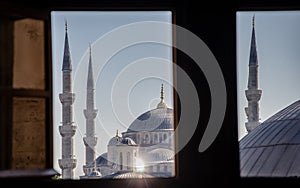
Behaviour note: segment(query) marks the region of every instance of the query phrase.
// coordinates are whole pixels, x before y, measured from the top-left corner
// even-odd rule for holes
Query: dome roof
[[[114,136],[114,137],[110,139],[108,144],[109,146],[120,145],[122,138],[123,137],[118,136]]]
[[[90,174],[89,176],[94,177],[101,177],[102,176],[100,172],[96,170],[93,170]]]
[[[142,157],[144,158],[145,162],[156,162],[165,161],[169,161],[174,159],[174,151],[169,149],[163,148],[156,148],[158,149],[154,149],[144,155],[146,156]]]
[[[138,145],[132,140],[134,139],[128,138],[130,137],[126,137],[122,139],[122,144],[127,145]]]
[[[287,177],[300,176],[300,99],[269,118],[243,138],[239,143],[240,147],[240,164],[241,176],[250,176],[272,177],[270,176],[279,177]]]
[[[98,157],[97,157],[96,161],[96,165],[98,166],[102,166],[107,165],[108,161],[107,158],[107,153],[103,153],[103,154]],[[94,165],[93,163],[92,165]]]
[[[142,114],[136,119],[133,121],[127,130],[127,132],[132,132],[149,131],[162,130],[166,130],[173,129],[173,120],[174,118],[173,109],[169,108],[157,108],[146,112]]]
[[[147,174],[138,172],[128,171],[118,171],[118,172],[105,176],[102,178],[113,179],[128,179],[128,178],[132,179],[149,178],[153,178],[154,176]]]
[[[108,145],[111,146],[122,145],[133,146],[137,145],[131,138],[127,137],[124,138],[117,135],[115,137],[111,138]]]

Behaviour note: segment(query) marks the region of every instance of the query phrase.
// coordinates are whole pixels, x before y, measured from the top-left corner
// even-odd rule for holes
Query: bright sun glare
[[[144,163],[142,159],[138,158],[136,160],[136,168],[137,172],[144,172]]]

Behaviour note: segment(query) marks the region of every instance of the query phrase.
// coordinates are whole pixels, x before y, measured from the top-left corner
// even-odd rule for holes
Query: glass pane
[[[54,149],[54,168],[61,173],[63,179],[120,178],[173,177],[175,173],[174,150],[173,77],[172,46],[165,45],[150,40],[157,37],[172,45],[172,15],[170,11],[134,11],[64,12],[56,11],[51,13],[53,54],[53,71]],[[168,27],[161,29],[152,25],[155,21],[168,23]],[[139,24],[144,24],[142,28]]]
[[[46,135],[45,112],[45,99],[39,98],[31,98],[13,97],[13,117],[12,140],[12,169],[44,169],[46,165]]]
[[[243,177],[300,177],[300,170],[300,99],[299,75],[300,66],[299,61],[300,37],[299,33],[300,29],[299,23],[300,17],[300,11],[256,11],[254,12],[242,11],[237,13],[237,61],[238,95],[238,117],[239,123],[238,127],[240,152],[240,175]]]
[[[45,69],[44,71],[45,63],[44,40],[44,23],[42,20],[38,20],[27,18],[21,20],[15,21],[14,26],[14,53],[13,76],[13,88],[39,89],[45,89]]]

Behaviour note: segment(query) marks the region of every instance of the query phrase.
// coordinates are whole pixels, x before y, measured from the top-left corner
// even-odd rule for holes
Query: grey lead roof
[[[173,109],[167,108],[158,108],[151,110],[144,113],[132,122],[127,131],[128,132],[135,132],[148,131],[163,130],[167,130],[174,129],[173,126],[173,122],[174,114]]]
[[[240,142],[240,173],[242,177],[300,177],[300,100],[299,100],[288,106],[269,118],[243,138]]]

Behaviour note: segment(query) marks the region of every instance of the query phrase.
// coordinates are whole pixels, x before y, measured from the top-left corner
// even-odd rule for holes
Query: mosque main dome
[[[241,176],[246,177],[253,177],[257,176],[264,177],[300,177],[300,99],[288,106],[269,118],[243,138],[239,143],[240,147],[240,168]]]
[[[173,129],[173,120],[174,116],[173,109],[169,108],[157,108],[148,111],[142,114],[136,119],[133,121],[127,130],[127,132],[132,132],[149,131],[162,130],[166,130]]]

